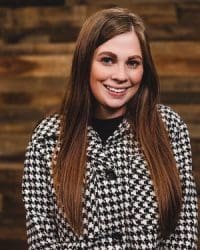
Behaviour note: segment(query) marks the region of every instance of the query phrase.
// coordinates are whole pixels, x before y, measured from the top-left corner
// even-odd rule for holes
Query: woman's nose
[[[112,75],[112,79],[119,83],[123,83],[127,81],[128,77],[125,66],[123,65],[119,65],[117,68],[116,66]]]

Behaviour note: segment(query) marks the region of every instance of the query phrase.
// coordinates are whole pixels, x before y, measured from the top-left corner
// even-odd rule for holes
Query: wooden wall
[[[161,81],[162,102],[174,108],[183,118],[188,125],[190,133],[193,153],[193,168],[199,196],[200,194],[200,170],[199,166],[200,154],[200,100],[199,96],[200,90],[199,78],[200,74],[200,34],[199,30],[200,22],[200,2],[193,0],[183,1],[175,0],[97,0],[45,0],[41,1],[31,0],[0,0],[0,133],[0,249],[5,250],[23,250],[27,249],[26,242],[24,210],[21,198],[21,181],[25,148],[33,127],[45,114],[59,105],[63,95],[69,71],[74,44],[79,30],[85,18],[99,9],[114,6],[126,7],[142,16],[147,25],[153,54]]]

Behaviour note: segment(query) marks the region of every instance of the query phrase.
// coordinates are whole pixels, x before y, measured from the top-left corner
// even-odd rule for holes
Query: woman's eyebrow
[[[114,53],[110,51],[103,51],[98,54],[97,55],[97,56],[108,55],[114,58],[117,58],[117,55]],[[134,59],[138,59],[142,60],[142,56],[138,55],[135,55],[128,57],[128,60]]]
[[[137,59],[142,60],[142,56],[138,55],[134,55],[129,57],[128,56],[128,60]]]
[[[117,57],[117,55],[110,51],[103,51],[98,54],[96,55],[98,56],[105,55],[109,55],[113,57]]]

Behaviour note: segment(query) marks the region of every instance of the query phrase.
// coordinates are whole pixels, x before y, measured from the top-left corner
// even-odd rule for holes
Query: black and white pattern
[[[23,179],[23,198],[26,210],[27,230],[29,250],[64,250],[68,249],[99,250],[109,250],[136,249],[140,250],[163,249],[186,250],[197,249],[197,195],[192,173],[191,150],[187,127],[178,115],[168,107],[159,104],[158,108],[169,132],[172,147],[179,171],[183,190],[183,205],[179,221],[175,231],[167,240],[161,240],[158,223],[158,208],[154,191],[147,165],[138,143],[129,131],[129,122],[125,119],[103,145],[97,133],[92,127],[88,127],[88,133],[89,143],[87,151],[88,160],[85,179],[87,186],[83,202],[84,206],[83,212],[84,218],[84,234],[80,237],[75,235],[63,216],[56,203],[55,191],[53,187],[51,162],[59,131],[59,119],[58,115],[51,116],[43,120],[35,130],[27,148]]]

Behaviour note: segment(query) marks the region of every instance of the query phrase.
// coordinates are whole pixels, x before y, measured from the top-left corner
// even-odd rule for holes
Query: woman
[[[36,128],[27,149],[23,180],[23,197],[26,209],[27,227],[29,249],[168,249],[197,249],[197,197],[192,173],[190,144],[187,128],[180,116],[168,107],[159,104],[159,84],[148,42],[144,25],[139,17],[125,9],[113,8],[100,11],[89,18],[84,24],[78,37],[74,54],[70,76],[65,97],[60,112],[44,119]]]

